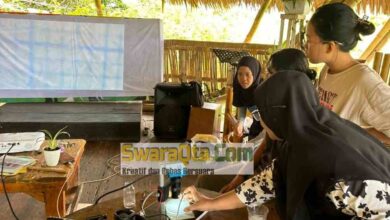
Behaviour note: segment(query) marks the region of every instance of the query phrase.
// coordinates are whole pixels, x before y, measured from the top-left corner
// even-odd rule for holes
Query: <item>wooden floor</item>
[[[120,142],[114,142],[87,142],[84,154],[81,161],[79,183],[105,178],[115,173],[113,164],[119,165],[119,157],[114,157],[120,153]],[[46,219],[45,212],[44,203],[36,200],[27,194],[19,193],[10,193],[9,195],[14,211],[20,220],[29,219]],[[124,181],[136,178],[138,176],[124,176],[116,175],[108,180],[95,183],[84,184],[83,191],[79,203],[93,203],[101,195],[124,184]],[[137,191],[150,191],[156,189],[158,182],[158,176],[153,176],[153,177],[142,180],[135,185]],[[14,219],[6,200],[5,194],[1,193],[0,196],[0,219],[3,220]],[[153,123],[150,115],[144,115],[143,126],[149,127],[152,130]],[[183,179],[183,186],[186,186],[194,184],[196,177],[194,176],[188,176]],[[104,200],[121,196],[122,191],[119,191],[102,199],[103,202]],[[153,135],[149,134],[148,136],[143,136],[140,142],[147,142],[153,139]],[[114,156],[111,167],[107,165],[108,160]]]

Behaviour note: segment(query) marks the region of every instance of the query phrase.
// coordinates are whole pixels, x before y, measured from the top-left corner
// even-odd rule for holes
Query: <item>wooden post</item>
[[[286,42],[286,48],[292,47],[294,48],[297,46],[295,40],[297,36],[300,40],[300,33],[296,34],[296,25],[298,24],[300,25],[299,29],[301,32],[303,28],[301,25],[303,25],[303,21],[305,17],[305,15],[301,14],[281,14],[281,23],[279,39],[279,43],[278,48],[282,48],[282,45],[284,33],[284,23],[286,19],[288,21],[287,34],[285,44]]]
[[[101,0],[95,0],[95,3],[97,11],[97,15],[99,16],[103,16],[102,8],[101,4]]]
[[[263,3],[256,17],[248,34],[247,35],[245,40],[244,43],[250,43],[255,33],[262,18],[265,13],[265,12],[269,7],[272,0],[265,0],[267,1]]]
[[[278,49],[281,49],[282,48],[284,33],[284,25],[285,19],[281,14],[281,23],[279,37]]]
[[[383,53],[379,52],[376,52],[375,54],[373,66],[373,68],[379,75],[381,72],[381,66],[383,57]]]
[[[226,91],[226,101],[225,105],[224,122],[223,136],[223,140],[227,140],[229,134],[231,129],[230,128],[231,124],[230,123],[229,117],[230,117],[232,113],[233,93],[233,86],[232,88],[233,83],[233,79],[235,72],[234,73],[235,69],[233,66],[232,69],[231,74],[228,74],[227,78]]]
[[[386,54],[383,60],[382,66],[380,74],[382,79],[387,83],[388,83],[388,79],[390,66],[390,54]]]
[[[291,36],[292,32],[291,34],[292,22],[293,24],[292,20],[288,19],[287,35],[286,43],[286,47],[289,48],[290,46],[291,38],[290,40]]]

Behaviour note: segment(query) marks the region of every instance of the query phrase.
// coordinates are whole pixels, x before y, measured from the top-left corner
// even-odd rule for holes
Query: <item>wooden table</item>
[[[58,211],[61,216],[65,216],[66,194],[67,190],[77,185],[80,161],[83,153],[86,141],[81,139],[69,139],[65,140],[59,140],[66,145],[65,150],[70,156],[74,157],[74,162],[71,164],[59,164],[54,168],[60,168],[66,171],[66,173],[60,173],[48,171],[29,170],[25,173],[12,176],[5,177],[6,189],[8,193],[17,192],[21,192],[29,194],[34,198],[45,203],[46,215],[49,216],[58,216],[57,211],[57,199],[59,195],[58,206]],[[31,152],[24,152],[22,153],[11,154],[19,156],[19,155],[30,156],[37,159],[37,163],[32,166],[38,168],[46,167],[45,165],[43,153]],[[41,151],[47,144],[46,140],[41,147]],[[0,187],[0,192],[4,192],[2,185]]]
[[[116,210],[123,209],[123,200],[122,196],[117,198],[108,200],[101,202],[94,206],[90,206],[83,209],[77,211],[65,217],[69,219],[80,220],[84,220],[92,216],[102,215],[106,215],[108,220],[114,220],[114,214]],[[247,219],[247,208],[240,208],[239,209],[220,211],[208,212],[201,220],[228,220]],[[157,202],[152,205],[151,204],[155,201],[150,197],[146,203],[145,207],[148,207],[145,211],[147,215],[159,214]],[[273,204],[267,204],[270,210],[267,220],[280,220],[276,215],[275,208]],[[137,202],[134,211],[139,212],[141,209],[142,199],[142,195],[137,192],[136,199]],[[209,196],[214,197],[213,195],[217,195],[218,193],[208,190],[200,189],[201,192]],[[160,219],[158,217],[152,219]],[[164,219],[163,216],[161,219]]]

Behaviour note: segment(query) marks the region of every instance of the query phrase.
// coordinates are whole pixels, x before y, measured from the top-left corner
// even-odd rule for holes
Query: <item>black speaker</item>
[[[167,83],[158,83],[155,88],[155,93],[154,100],[155,98],[154,121],[154,134],[157,138],[168,139],[182,139],[186,137],[188,125],[190,111],[191,107],[189,98],[191,94],[191,90],[181,84]]]

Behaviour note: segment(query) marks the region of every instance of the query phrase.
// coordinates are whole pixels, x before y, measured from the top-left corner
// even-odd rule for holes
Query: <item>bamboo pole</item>
[[[379,52],[376,52],[375,54],[373,66],[373,69],[379,74],[381,73],[381,69],[383,57],[383,53]]]
[[[269,7],[271,4],[272,0],[266,0],[266,2],[264,2],[259,10],[258,14],[257,14],[255,19],[249,32],[247,35],[245,40],[244,43],[250,43],[252,39],[254,34],[255,34],[261,20],[266,11]]]
[[[380,31],[374,39],[360,57],[360,59],[369,60],[375,52],[375,51],[379,51],[386,43],[390,37],[390,20],[388,20]]]
[[[388,80],[390,65],[390,54],[386,54],[384,57],[381,70],[380,74],[382,79],[383,79],[387,84]]]
[[[99,16],[103,16],[102,8],[101,1],[102,0],[95,0],[95,3],[97,11],[97,15]]]
[[[233,94],[233,86],[232,88],[233,82],[234,72],[235,68],[233,66],[230,74],[228,74],[226,88],[226,98],[225,107],[224,120],[223,139],[226,142],[228,142],[227,137],[228,139],[229,134],[231,129],[230,128],[231,124],[229,118],[232,114]]]
[[[229,117],[232,113],[233,94],[233,90],[232,86],[226,86],[226,97],[225,108],[224,121],[223,140],[228,143],[227,139],[229,135],[231,129],[230,128],[231,124],[229,118]]]

